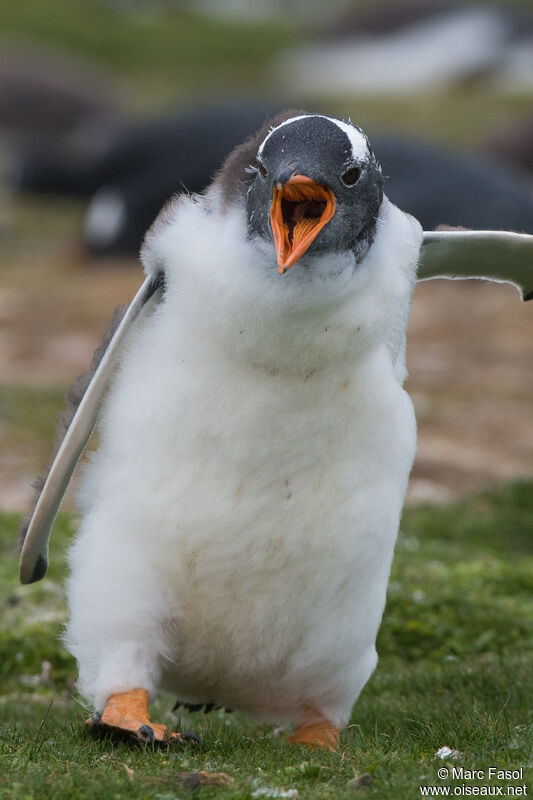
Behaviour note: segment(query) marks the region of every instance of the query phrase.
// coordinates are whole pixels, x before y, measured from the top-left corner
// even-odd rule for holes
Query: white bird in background
[[[297,725],[288,741],[333,749],[355,701],[376,666],[375,642],[384,607],[388,577],[416,439],[414,411],[405,390],[405,332],[423,234],[420,223],[391,204],[383,193],[383,178],[366,136],[353,124],[317,114],[285,112],[231,154],[204,195],[177,197],[163,210],[146,237],[142,255],[148,282],[130,309],[131,318],[163,279],[162,302],[130,330],[100,416],[100,446],[85,469],[78,498],[83,519],[70,553],[68,646],[79,662],[79,688],[98,711],[88,722],[94,729],[127,732],[143,740],[167,741],[184,737],[149,719],[148,699],[159,687],[174,692],[184,703],[218,705],[243,710],[271,722]],[[36,510],[22,553],[21,579],[26,583],[44,576],[48,534],[63,491],[92,424],[101,390],[93,381],[57,459]],[[425,274],[441,274],[453,233],[426,235],[425,250],[434,256]],[[470,275],[483,274],[470,265],[489,235],[459,234]],[[119,330],[100,369],[109,369],[129,320]],[[492,253],[505,244],[506,234],[492,234]]]

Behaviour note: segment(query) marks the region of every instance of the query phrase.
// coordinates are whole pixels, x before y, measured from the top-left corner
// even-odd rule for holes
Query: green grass
[[[285,19],[275,23],[226,22],[201,18],[169,6],[151,13],[145,4],[144,12],[129,14],[117,13],[110,4],[96,0],[78,0],[74,14],[71,0],[50,0],[45,4],[37,0],[26,0],[22,3],[0,3],[0,34],[16,40],[32,40],[43,45],[58,47],[107,66],[128,82],[149,101],[151,97],[160,98],[166,94],[175,98],[181,94],[192,95],[200,88],[207,86],[213,94],[226,91],[228,86],[251,87],[263,76],[264,67],[275,52],[299,38],[296,26]]]
[[[65,391],[61,388],[36,389],[24,386],[1,386],[0,391],[0,424],[2,428],[2,440],[5,446],[11,446],[28,444],[43,443],[49,448],[53,440],[57,415],[63,406]]]
[[[525,780],[499,784],[531,782],[533,737],[531,690],[533,674],[533,485],[526,483],[479,495],[448,507],[422,507],[405,512],[390,583],[388,603],[378,641],[380,665],[355,706],[351,724],[342,735],[341,754],[313,753],[283,743],[269,728],[239,714],[177,715],[170,712],[173,698],[159,697],[154,716],[176,727],[194,729],[202,734],[203,750],[184,749],[154,750],[125,742],[91,739],[82,724],[88,710],[74,691],[75,665],[58,640],[65,614],[63,587],[66,546],[75,528],[75,517],[61,516],[53,538],[50,572],[44,582],[24,588],[17,583],[17,559],[13,544],[18,516],[5,514],[1,519],[0,601],[3,623],[0,633],[0,798],[13,800],[94,798],[175,800],[193,796],[185,783],[188,771],[225,772],[233,781],[227,786],[200,786],[194,796],[251,799],[258,788],[298,789],[299,798],[419,798],[419,785],[446,785],[435,775],[444,762],[434,760],[434,752],[444,744],[461,752],[461,761],[453,762],[469,769],[527,767]],[[358,788],[353,783],[364,771],[373,775],[370,785]],[[45,661],[53,665],[50,680],[40,676]],[[462,782],[449,780],[452,787]]]

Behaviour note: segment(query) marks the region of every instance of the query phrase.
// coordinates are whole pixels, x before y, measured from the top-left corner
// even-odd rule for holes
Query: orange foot
[[[322,748],[332,751],[336,750],[338,746],[339,736],[339,730],[333,726],[333,724],[314,709],[306,709],[304,720],[300,726],[296,729],[295,733],[286,737],[286,741],[293,744],[300,744],[311,749]]]
[[[156,743],[187,742],[200,744],[201,740],[197,735],[191,732],[178,733],[170,732],[166,725],[151,722],[148,709],[148,691],[139,688],[131,691],[112,695],[108,698],[103,713],[95,712],[86,722],[89,728],[96,733],[101,734],[111,733],[130,736],[144,743]]]

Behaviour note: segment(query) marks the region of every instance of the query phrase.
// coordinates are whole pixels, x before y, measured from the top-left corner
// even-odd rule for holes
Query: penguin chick
[[[422,233],[419,223],[392,205],[383,194],[381,172],[365,135],[353,124],[316,114],[285,112],[231,154],[205,194],[178,197],[163,210],[147,236],[141,255],[148,275],[165,272],[165,293],[161,305],[131,334],[101,414],[99,448],[86,467],[79,492],[81,524],[70,554],[68,645],[79,663],[79,689],[98,710],[89,725],[162,741],[180,737],[148,718],[148,697],[161,687],[188,703],[226,705],[275,724],[296,723],[297,731],[288,741],[333,749],[358,695],[376,666],[375,641],[385,602],[386,588],[405,490],[415,450],[416,426],[411,402],[403,389],[405,332]]]

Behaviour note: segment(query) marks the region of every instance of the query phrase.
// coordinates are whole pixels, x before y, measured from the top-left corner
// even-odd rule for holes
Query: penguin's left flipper
[[[21,583],[26,584],[42,579],[47,572],[49,536],[57,513],[76,466],[86,446],[97,420],[102,400],[113,373],[120,359],[120,354],[126,337],[134,326],[160,302],[163,290],[163,276],[159,275],[155,278],[147,278],[128,307],[113,335],[99,363],[72,419],[51,466],[27,528],[21,552],[19,574]]]
[[[201,740],[195,733],[188,731],[180,733],[170,731],[167,725],[152,722],[149,715],[148,706],[148,692],[143,689],[136,689],[131,691],[111,695],[108,699],[104,710],[101,714],[96,712],[85,722],[92,732],[99,735],[113,734],[122,737],[129,737],[146,744],[201,744]]]
[[[518,288],[524,301],[533,299],[533,235],[502,231],[477,231],[450,228],[445,230],[425,231],[420,254],[417,276],[419,280],[438,278],[460,279],[477,278],[500,282],[510,282]]]

